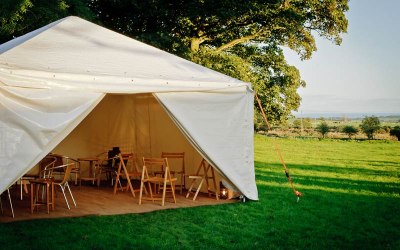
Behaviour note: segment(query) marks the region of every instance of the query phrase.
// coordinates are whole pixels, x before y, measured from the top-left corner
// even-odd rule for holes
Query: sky
[[[351,0],[349,4],[350,9],[346,14],[349,23],[347,33],[342,35],[343,40],[340,46],[322,38],[316,37],[317,50],[309,60],[301,61],[297,53],[284,49],[288,63],[297,67],[300,71],[302,79],[306,81],[307,86],[298,91],[303,101],[296,115],[329,113],[342,114],[361,113],[368,114],[387,113],[400,114],[400,0]]]

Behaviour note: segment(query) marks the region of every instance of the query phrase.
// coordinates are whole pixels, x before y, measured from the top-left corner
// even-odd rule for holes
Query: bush
[[[316,127],[316,131],[317,131],[321,134],[324,139],[325,137],[328,133],[329,132],[329,128],[328,124],[324,121],[323,121]]]
[[[399,142],[400,140],[400,126],[395,126],[394,128],[390,130],[390,135],[392,136],[396,136]]]
[[[255,109],[254,118],[254,128],[255,132],[261,132],[259,131],[267,132],[268,130],[268,126],[266,125],[264,120],[261,114],[256,110]]]
[[[378,117],[373,116],[369,117],[367,115],[362,121],[362,122],[360,125],[361,130],[366,134],[368,139],[374,139],[374,134],[380,127],[380,122],[378,118]]]
[[[358,129],[355,127],[351,125],[347,125],[342,128],[342,132],[348,135],[348,136],[350,140],[352,136],[358,133]]]

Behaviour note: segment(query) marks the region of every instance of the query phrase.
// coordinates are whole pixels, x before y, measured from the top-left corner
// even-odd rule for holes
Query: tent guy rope
[[[297,202],[299,201],[300,197],[301,195],[302,197],[302,193],[301,193],[294,188],[294,186],[293,182],[290,177],[290,175],[284,160],[282,156],[279,148],[276,142],[274,141],[273,140],[274,147],[279,157],[284,168],[285,173],[288,180],[292,188],[294,193],[297,197]],[[257,92],[255,92],[255,96],[257,101],[263,117],[266,124],[268,128],[269,131],[271,128],[268,121],[258,96]]]

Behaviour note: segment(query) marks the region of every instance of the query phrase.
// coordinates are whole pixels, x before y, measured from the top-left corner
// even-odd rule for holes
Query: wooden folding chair
[[[183,190],[184,189],[186,185],[185,178],[185,152],[162,152],[161,154],[161,158],[167,158],[171,168],[171,171],[170,171],[173,176],[180,175],[180,186],[179,184],[180,190],[180,194],[182,194]],[[174,169],[178,169],[177,171]]]
[[[132,164],[136,165],[134,162],[134,157],[133,153],[123,154],[119,153],[121,154],[118,154],[119,163],[118,164],[118,168],[116,174],[116,180],[114,186],[114,195],[116,194],[117,190],[122,190],[124,191],[130,189],[133,196],[135,198],[135,194],[134,189],[131,182],[131,178],[134,177],[140,177],[141,175],[135,168],[133,172],[129,172],[126,166],[128,162],[132,162]],[[126,187],[122,186],[121,183],[120,178],[124,175],[127,181]],[[120,184],[121,186],[122,187],[118,188],[118,184]]]
[[[154,202],[156,200],[161,200],[161,205],[164,206],[165,202],[166,195],[167,189],[171,191],[173,197],[174,203],[176,203],[175,190],[175,183],[177,180],[177,178],[171,176],[170,167],[169,167],[167,158],[147,158],[143,157],[143,167],[141,177],[139,204],[141,204],[142,200],[150,200]],[[161,167],[164,171],[163,176],[149,176],[149,169],[152,169],[154,167]],[[154,184],[154,189],[156,185],[163,185],[162,196],[160,197],[154,193],[150,184]],[[148,188],[148,192],[150,195],[150,197],[143,197],[143,190],[147,182]]]
[[[213,167],[203,159],[202,160],[196,172],[196,174],[187,176],[189,179],[193,179],[187,193],[186,197],[187,199],[190,195],[192,190],[197,180],[200,180],[200,183],[199,183],[193,199],[194,200],[196,199],[198,194],[200,191],[203,184],[206,184],[207,190],[209,196],[210,198],[213,193],[210,189],[209,180],[210,178],[213,182],[214,188],[214,193],[217,200],[219,200],[219,196],[216,183],[214,171]],[[209,175],[209,172],[211,172],[211,175]]]

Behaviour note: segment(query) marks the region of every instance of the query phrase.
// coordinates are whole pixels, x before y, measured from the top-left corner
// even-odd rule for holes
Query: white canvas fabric
[[[13,183],[63,140],[96,106],[108,94],[126,94],[153,93],[195,148],[215,166],[236,188],[250,199],[257,200],[258,196],[255,182],[253,152],[253,94],[249,84],[240,81],[193,63],[76,17],[67,17],[1,45],[0,47],[0,193]],[[228,137],[230,144],[226,143]]]

